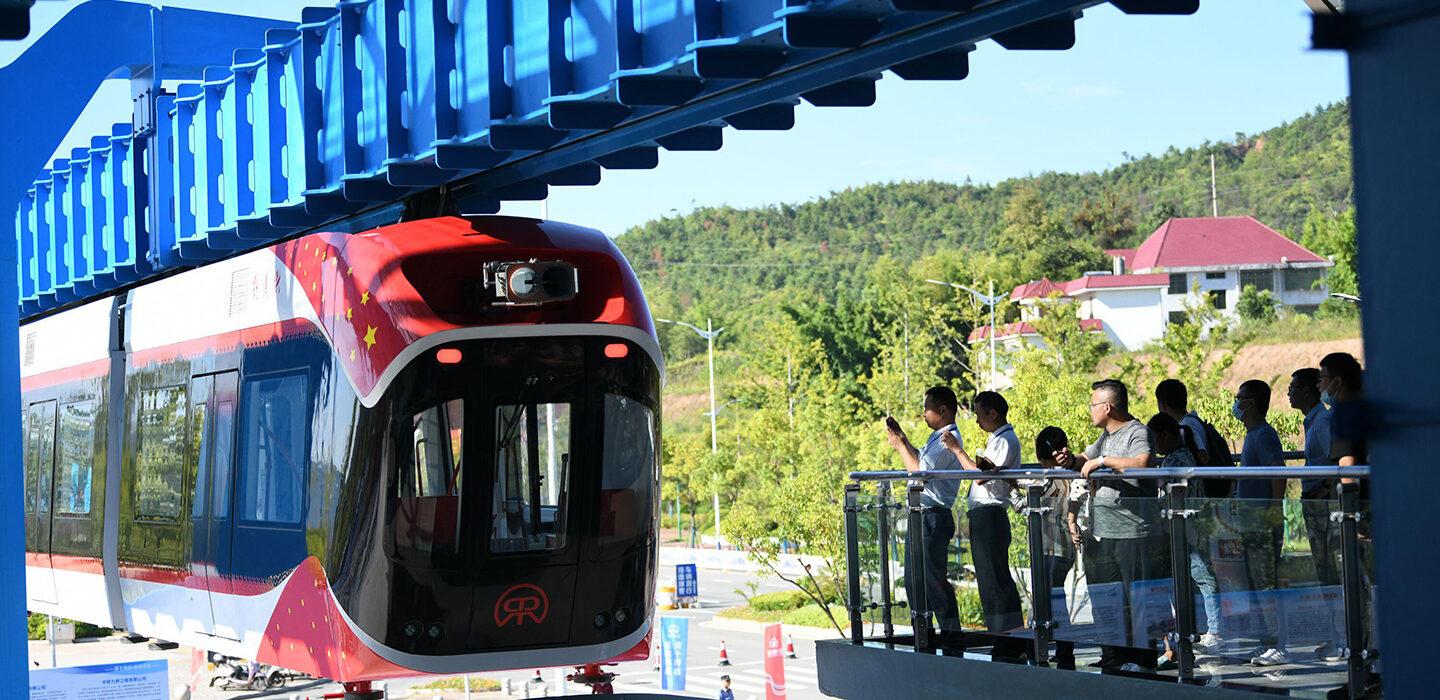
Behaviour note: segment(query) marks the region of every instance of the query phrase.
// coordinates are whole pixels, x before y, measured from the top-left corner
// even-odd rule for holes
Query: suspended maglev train
[[[267,663],[347,683],[403,676],[535,667],[576,666],[648,656],[655,579],[662,361],[651,317],[632,268],[600,232],[559,223],[502,217],[447,217],[401,223],[358,234],[317,233],[185,272],[20,327],[26,484],[27,587],[30,609]]]

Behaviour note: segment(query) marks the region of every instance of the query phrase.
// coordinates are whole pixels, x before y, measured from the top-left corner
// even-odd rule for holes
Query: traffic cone
[[[796,659],[797,657],[794,647],[793,639],[793,635],[787,635],[786,653],[785,658],[790,659]]]
[[[653,665],[651,669],[657,671],[661,669],[661,655],[660,644],[657,638],[653,646],[652,657]]]
[[[728,652],[724,641],[721,639],[720,645],[721,643],[718,666],[730,666],[731,663],[728,657]]]
[[[530,683],[535,684],[545,684],[540,670],[536,669],[534,677],[530,681]]]

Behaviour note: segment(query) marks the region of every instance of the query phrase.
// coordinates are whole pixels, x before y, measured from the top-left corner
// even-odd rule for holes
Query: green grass
[[[721,617],[765,623],[781,622],[785,625],[834,629],[829,619],[818,605],[811,603],[795,609],[781,610],[761,610],[748,606],[725,609],[717,613],[717,617]],[[847,622],[844,618],[845,613],[843,607],[831,605],[831,612],[842,626],[847,626]]]
[[[1246,339],[1248,345],[1266,345],[1286,343],[1327,341],[1361,337],[1360,317],[1333,317],[1319,318],[1296,314],[1267,323],[1243,323],[1231,333]]]
[[[413,687],[418,690],[431,690],[464,691],[464,677],[456,676],[433,680]],[[475,676],[471,676],[470,681],[470,689],[474,692],[491,692],[500,690],[502,685],[499,680]]]

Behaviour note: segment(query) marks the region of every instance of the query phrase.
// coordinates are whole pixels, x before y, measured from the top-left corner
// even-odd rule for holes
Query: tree
[[[1077,231],[1099,248],[1104,249],[1116,248],[1126,244],[1135,236],[1136,231],[1134,206],[1125,201],[1121,200],[1113,189],[1107,189],[1099,199],[1086,198],[1072,217],[1072,221]]]
[[[1248,284],[1243,287],[1240,297],[1237,302],[1236,309],[1242,320],[1249,322],[1273,322],[1276,318],[1276,301],[1271,291],[1267,290],[1258,290],[1254,285]]]
[[[1056,294],[1049,299],[1043,313],[1032,324],[1043,340],[1046,354],[1052,359],[1055,373],[1068,372],[1085,375],[1090,374],[1109,351],[1110,344],[1103,334],[1085,330],[1076,315],[1073,302],[1064,301]]]

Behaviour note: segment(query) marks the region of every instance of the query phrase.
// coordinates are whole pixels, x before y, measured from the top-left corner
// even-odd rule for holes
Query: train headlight
[[[527,306],[571,300],[578,293],[578,272],[573,264],[563,261],[541,261],[532,259],[528,261],[486,263],[483,280],[485,303],[497,306]]]

